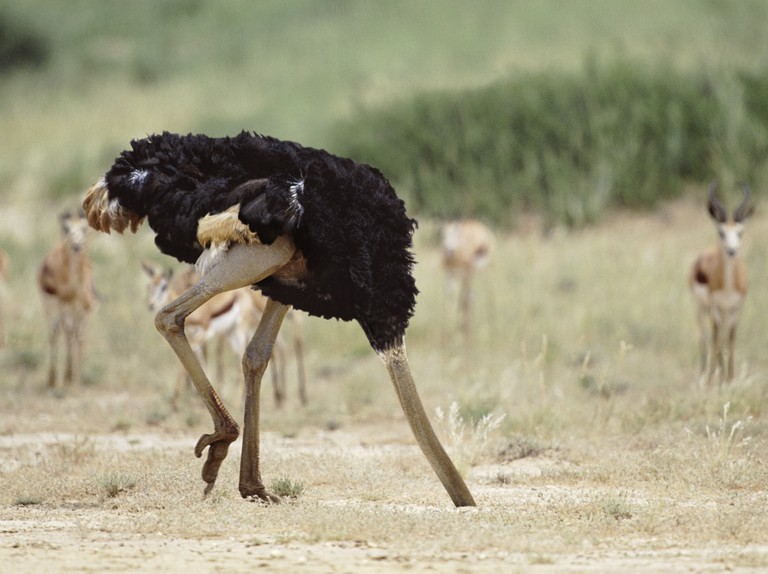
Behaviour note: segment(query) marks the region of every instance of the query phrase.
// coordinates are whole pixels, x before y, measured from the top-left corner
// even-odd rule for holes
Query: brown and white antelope
[[[63,378],[64,384],[80,384],[82,377],[82,360],[86,319],[97,303],[92,281],[91,264],[86,251],[89,226],[83,212],[67,213],[60,214],[59,221],[63,238],[45,257],[38,274],[38,282],[41,293],[48,326],[50,353],[50,361],[48,375],[48,386],[54,388],[57,382],[58,358],[58,339],[62,330],[65,338],[66,356]]]
[[[446,293],[448,298],[452,300],[456,297],[457,284],[459,285],[458,300],[460,320],[460,330],[465,337],[469,335],[472,300],[472,280],[476,272],[487,263],[492,245],[493,235],[489,228],[477,220],[466,219],[445,223],[441,230],[442,263],[446,274]]]
[[[242,355],[261,319],[267,300],[261,293],[248,287],[216,295],[198,308],[185,319],[185,331],[192,347],[201,362],[205,362],[206,349],[209,342],[215,343],[217,378],[223,378],[223,367],[222,348],[225,340],[238,357]],[[145,261],[142,266],[149,280],[147,287],[147,303],[150,310],[156,313],[200,280],[200,274],[191,266],[177,273]],[[282,341],[278,338],[273,346],[271,360],[275,403],[279,408],[285,402],[285,375],[286,355]],[[307,404],[303,358],[303,334],[301,326],[301,316],[293,311],[290,316],[293,323],[295,352],[298,371],[299,398],[303,406]],[[183,368],[179,375],[173,397],[173,405],[177,405],[186,376]]]
[[[749,203],[750,191],[746,184],[742,184],[743,200],[730,217],[717,195],[718,182],[714,182],[709,186],[708,211],[715,223],[720,240],[719,245],[701,253],[694,263],[689,278],[689,284],[696,302],[697,316],[700,332],[700,353],[701,369],[710,383],[718,366],[725,381],[730,381],[734,373],[734,357],[735,335],[747,289],[746,267],[739,253],[746,219],[752,214],[754,206]],[[711,350],[707,344],[707,322],[711,323]],[[726,335],[727,339],[727,365],[723,350]]]

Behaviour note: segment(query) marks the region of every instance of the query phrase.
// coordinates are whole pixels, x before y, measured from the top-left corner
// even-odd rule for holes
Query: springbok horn
[[[743,191],[744,197],[741,203],[734,212],[734,221],[739,223],[744,221],[751,213],[751,209],[748,204],[750,196],[750,189],[746,183],[741,183],[740,185]]]
[[[719,184],[720,183],[716,180],[709,185],[709,194],[708,209],[711,216],[719,223],[724,223],[727,219],[727,212],[725,208],[718,198],[716,194]]]

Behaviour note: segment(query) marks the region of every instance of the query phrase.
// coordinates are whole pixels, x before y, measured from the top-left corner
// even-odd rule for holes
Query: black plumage
[[[243,132],[235,137],[213,138],[202,135],[159,134],[131,142],[131,149],[123,152],[105,176],[110,199],[117,199],[121,207],[145,218],[156,234],[155,242],[162,252],[193,264],[204,250],[197,240],[198,220],[206,215],[218,213],[240,203],[239,218],[268,245],[281,235],[289,235],[306,259],[307,277],[298,283],[287,283],[272,275],[257,285],[268,297],[321,317],[359,321],[375,350],[384,350],[402,339],[414,308],[417,291],[412,274],[412,235],[417,222],[406,215],[405,207],[385,177],[375,168],[295,143]]]

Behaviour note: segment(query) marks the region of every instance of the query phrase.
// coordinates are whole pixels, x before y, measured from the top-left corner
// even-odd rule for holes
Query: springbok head
[[[153,263],[146,261],[142,263],[142,267],[148,278],[146,297],[146,302],[150,311],[157,312],[167,304],[169,300],[170,283],[172,275],[172,270],[164,268]]]
[[[73,251],[78,252],[85,246],[87,237],[90,229],[83,210],[72,212],[64,212],[59,215],[59,222],[63,236]]]
[[[745,183],[740,184],[743,192],[743,200],[730,217],[727,210],[717,196],[718,181],[710,183],[709,191],[708,210],[716,225],[724,253],[729,257],[734,258],[738,255],[746,219],[751,215],[755,206],[749,203],[750,189]]]

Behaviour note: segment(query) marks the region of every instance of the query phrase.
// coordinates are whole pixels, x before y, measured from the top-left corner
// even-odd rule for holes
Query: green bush
[[[502,225],[513,224],[517,213],[528,209],[545,214],[551,221],[577,227],[594,221],[610,207],[646,208],[680,193],[685,182],[705,182],[714,177],[753,180],[761,175],[756,167],[765,155],[768,130],[768,79],[742,74],[735,83],[711,79],[705,74],[678,73],[668,69],[655,70],[625,62],[603,66],[588,64],[583,73],[531,73],[471,91],[427,93],[384,109],[368,110],[338,129],[336,151],[377,166],[397,185],[415,211],[436,217],[477,216]]]
[[[0,74],[16,67],[29,66],[33,67],[44,64],[48,59],[50,51],[47,40],[34,31],[15,20],[5,13],[0,12]]]

